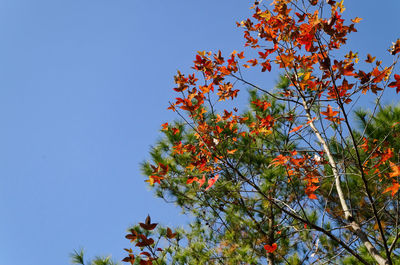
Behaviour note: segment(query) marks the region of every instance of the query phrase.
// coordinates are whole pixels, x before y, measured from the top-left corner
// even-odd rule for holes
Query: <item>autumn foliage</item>
[[[194,58],[193,73],[186,75],[179,71],[175,77],[177,97],[168,108],[177,113],[182,122],[162,124],[162,130],[167,140],[154,152],[153,161],[145,165],[149,184],[154,185],[162,198],[167,190],[180,206],[195,215],[199,222],[206,222],[213,236],[213,251],[209,257],[209,264],[242,264],[232,259],[236,255],[249,263],[294,264],[299,260],[306,264],[398,264],[399,214],[398,195],[400,171],[399,150],[386,140],[398,130],[397,123],[392,124],[379,139],[354,125],[351,112],[366,94],[380,98],[388,89],[391,94],[400,92],[400,75],[393,73],[400,51],[400,38],[389,49],[389,55],[393,57],[393,62],[387,65],[369,53],[360,57],[357,51],[346,51],[345,43],[361,19],[356,17],[347,22],[343,17],[344,7],[343,2],[314,0],[306,1],[276,0],[270,5],[254,2],[252,17],[237,23],[243,30],[246,50],[225,55],[220,51],[214,53],[201,51]],[[166,256],[149,235],[133,230],[126,237],[140,249],[145,249],[139,255],[140,264],[164,264]],[[281,82],[273,91],[246,79],[246,71],[254,70],[266,74],[275,68],[282,72]],[[227,102],[234,101],[243,88],[252,88],[249,111],[241,113],[236,105]],[[146,231],[152,231],[157,226],[148,219],[139,226]],[[134,264],[136,257],[131,249],[127,249],[129,255],[123,260]],[[170,241],[176,236],[169,227],[162,236]],[[189,248],[192,243],[188,241],[180,248]],[[367,124],[373,124],[373,114]],[[240,235],[231,235],[233,229]],[[233,253],[242,247],[242,253]]]

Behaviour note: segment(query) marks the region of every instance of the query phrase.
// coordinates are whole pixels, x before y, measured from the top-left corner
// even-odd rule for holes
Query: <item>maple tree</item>
[[[196,219],[187,231],[174,232],[169,228],[156,230],[150,219],[131,230],[127,237],[142,251],[136,255],[132,249],[126,249],[128,256],[123,260],[135,264],[301,264],[400,264],[399,237],[399,179],[400,173],[398,131],[398,115],[387,116],[383,108],[377,116],[358,111],[357,116],[362,126],[359,131],[350,118],[351,111],[359,103],[356,99],[370,93],[380,99],[386,91],[400,92],[400,76],[392,72],[399,59],[400,38],[388,50],[394,61],[386,66],[370,54],[366,54],[363,61],[355,51],[346,51],[345,43],[362,18],[356,18],[346,21],[343,17],[344,8],[343,1],[321,0],[300,1],[276,0],[269,6],[255,1],[253,17],[236,24],[243,28],[246,50],[223,56],[222,52],[198,52],[194,61],[194,73],[186,75],[178,71],[175,78],[177,97],[168,107],[178,114],[182,121],[161,125],[165,138],[151,150],[152,161],[144,164],[143,169],[158,196],[175,202]],[[246,79],[246,72],[253,68],[267,73],[276,67],[283,72],[280,83],[271,91]],[[234,104],[224,104],[235,99],[243,86],[252,88],[249,111],[240,113]],[[158,247],[161,238],[166,240],[166,246]]]

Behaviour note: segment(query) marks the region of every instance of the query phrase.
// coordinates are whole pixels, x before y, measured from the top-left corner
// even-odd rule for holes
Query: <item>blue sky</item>
[[[144,182],[139,169],[139,163],[148,157],[149,148],[160,135],[158,131],[162,123],[178,118],[167,109],[169,100],[173,99],[173,76],[179,68],[187,73],[197,50],[220,50],[230,53],[243,47],[242,32],[234,24],[250,15],[250,1],[230,0],[178,1],[92,0],[0,0],[0,264],[32,265],[69,264],[68,254],[75,248],[84,246],[89,256],[100,254],[111,254],[119,261],[124,254],[122,248],[130,245],[124,237],[126,228],[151,214],[153,220],[169,225],[183,225],[186,219],[174,207],[154,198]],[[364,18],[348,45],[350,49],[385,57],[386,50],[394,40],[400,37],[398,13],[400,2],[389,0],[378,6],[376,1],[348,1],[346,15]],[[276,75],[266,74],[260,77],[266,85],[273,85]]]

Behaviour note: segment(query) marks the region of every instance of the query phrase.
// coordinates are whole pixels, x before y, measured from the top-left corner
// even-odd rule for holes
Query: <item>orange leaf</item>
[[[145,180],[145,182],[149,182],[152,187],[154,184],[155,183],[161,184],[160,181],[161,180],[165,178],[163,177],[154,175],[150,175],[148,180]]]
[[[215,175],[215,177],[208,180],[208,187],[204,190],[207,190],[212,187],[219,177],[219,175]]]
[[[164,123],[163,125],[162,123],[162,131],[164,131],[168,130],[168,123]]]
[[[323,112],[320,113],[328,117],[324,118],[331,121],[334,121],[334,116],[335,116],[340,112],[336,111],[333,111],[331,106],[329,105],[328,104],[327,111]]]
[[[231,150],[227,150],[227,154],[234,154],[237,150],[238,149],[235,149]]]
[[[389,187],[382,192],[385,193],[391,191],[392,197],[397,193],[400,186],[398,182],[396,181],[394,181],[392,185],[392,186]]]
[[[269,253],[273,253],[277,248],[277,244],[275,243],[271,244],[273,245],[264,245],[264,249]]]
[[[376,57],[372,57],[369,53],[367,56],[367,60],[364,60],[368,63],[371,63],[375,61]]]
[[[203,177],[200,181],[199,179],[195,180],[195,181],[199,183],[199,187],[201,187],[205,182],[205,177],[203,174]]]
[[[357,17],[353,19],[350,20],[354,23],[358,23],[363,19],[358,17]]]
[[[390,166],[392,171],[393,172],[389,173],[389,176],[392,178],[399,176],[400,176],[400,166],[397,165],[391,162],[390,161]]]
[[[280,154],[275,158],[273,159],[271,164],[274,165],[283,165],[288,161],[288,157],[286,156],[282,156],[284,155]]]
[[[307,13],[300,14],[296,12],[295,15],[299,18],[298,22],[300,23],[300,22],[304,21],[306,14]]]
[[[375,67],[373,71],[372,70],[371,75],[375,77],[373,80],[374,83],[378,83],[382,81],[384,79],[385,75],[385,71],[381,71],[377,68],[379,67]]]
[[[315,120],[316,120],[316,117],[312,118],[311,120],[307,121],[307,124],[309,124]]]
[[[267,70],[270,72],[271,71],[271,67],[270,60],[268,60],[266,61],[262,63],[261,62],[262,70],[260,71],[265,72]]]
[[[310,193],[309,195],[308,193],[308,197],[311,199],[317,199],[317,197],[314,193]]]
[[[277,57],[278,61],[280,61],[283,65],[283,67],[287,66],[293,62],[294,58],[293,54],[285,55],[287,54],[281,54],[281,55]]]
[[[197,183],[198,179],[197,177],[190,177],[188,178],[186,183],[189,184],[193,183],[195,180]]]
[[[303,125],[299,125],[301,126],[298,126],[294,128],[290,131],[288,132],[290,133],[295,132],[299,130],[303,127]]]
[[[244,59],[244,52],[243,51],[239,53],[238,52],[237,57],[240,59]]]

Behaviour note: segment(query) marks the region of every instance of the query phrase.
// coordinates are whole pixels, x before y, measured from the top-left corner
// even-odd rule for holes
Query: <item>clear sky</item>
[[[185,217],[179,214],[179,210],[153,197],[140,173],[139,163],[148,157],[149,148],[159,137],[160,124],[175,118],[174,113],[166,110],[169,100],[173,99],[173,76],[178,68],[187,73],[197,50],[222,50],[227,53],[243,48],[242,31],[235,26],[235,22],[247,18],[251,1],[235,0],[169,0],[140,1],[136,0],[0,0],[0,264],[25,265],[69,264],[69,254],[74,248],[85,247],[89,256],[100,254],[112,254],[117,261],[124,256],[122,248],[130,245],[124,237],[126,228],[144,219],[149,212],[153,220],[169,225],[184,225]],[[346,15],[364,18],[349,44],[349,48],[374,55],[386,55],[391,42],[400,37],[399,0],[390,0],[379,2],[370,0],[360,1],[351,0],[347,5]],[[261,76],[266,84],[273,84],[277,75],[267,74]]]

